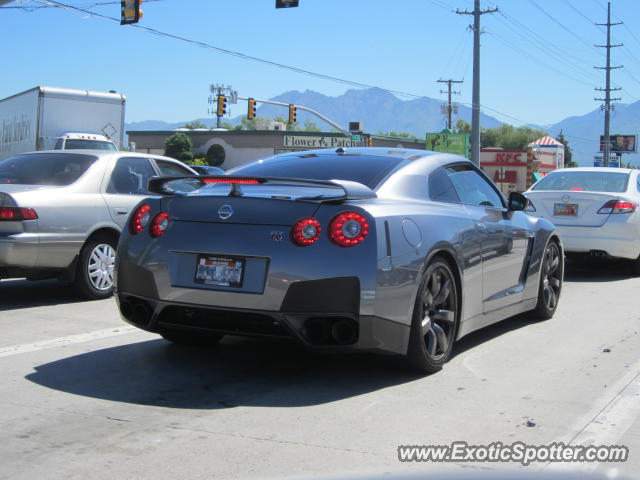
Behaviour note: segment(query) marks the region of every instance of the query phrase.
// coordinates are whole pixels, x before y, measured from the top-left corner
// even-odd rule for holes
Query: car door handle
[[[116,214],[119,215],[127,215],[129,213],[128,210],[124,209],[120,209],[116,208],[115,211]]]

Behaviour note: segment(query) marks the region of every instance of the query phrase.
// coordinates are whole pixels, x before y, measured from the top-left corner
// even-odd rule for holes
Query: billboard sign
[[[427,133],[426,138],[426,149],[431,151],[451,153],[463,156],[468,159],[469,155],[469,134],[461,133]]]
[[[631,153],[637,153],[637,135],[610,135],[610,152]],[[600,152],[604,152],[604,137],[602,134],[600,137]]]

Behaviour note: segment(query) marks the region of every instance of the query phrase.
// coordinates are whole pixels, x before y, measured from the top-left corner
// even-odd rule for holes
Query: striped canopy
[[[548,146],[555,147],[564,147],[564,145],[560,142],[556,140],[549,136],[545,136],[532,142],[527,146],[543,146],[550,147]]]

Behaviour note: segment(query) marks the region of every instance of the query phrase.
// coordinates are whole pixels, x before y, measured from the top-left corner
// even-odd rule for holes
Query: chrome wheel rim
[[[543,298],[545,305],[550,311],[556,308],[560,292],[561,286],[560,252],[558,246],[553,242],[548,245],[544,255],[542,268]]]
[[[90,254],[87,269],[88,277],[91,284],[96,290],[103,291],[111,289],[113,285],[113,271],[115,259],[115,250],[110,244],[99,244],[94,247]]]
[[[428,275],[424,284],[422,295],[422,308],[421,333],[424,340],[427,354],[433,361],[439,361],[447,354],[453,341],[457,305],[455,281],[450,271],[442,265],[437,265]]]

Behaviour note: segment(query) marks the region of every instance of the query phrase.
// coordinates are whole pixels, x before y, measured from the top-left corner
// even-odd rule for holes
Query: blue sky
[[[454,14],[456,8],[472,10],[473,0],[300,0],[299,8],[274,9],[275,0],[158,0],[144,2],[142,26],[263,59],[364,84],[441,99],[439,78],[465,79],[455,100],[471,104],[472,34],[467,28],[473,17]],[[113,89],[127,94],[127,122],[151,119],[181,121],[207,116],[210,83],[230,84],[243,96],[269,98],[289,90],[314,90],[333,97],[355,87],[247,60],[64,8],[37,8],[42,2],[21,0],[0,7],[0,35],[2,42],[0,98],[40,85],[106,91]],[[496,0],[494,4],[482,1],[482,8],[498,6],[501,12],[483,16],[481,102],[485,112],[511,124],[550,124],[573,115],[582,115],[598,107],[593,87],[604,86],[604,72],[592,66],[605,64],[604,50],[591,45],[606,43],[605,30],[591,22],[606,22],[606,2],[602,0]],[[622,64],[626,68],[612,72],[614,84],[623,88],[619,94],[625,103],[640,101],[640,2],[636,0],[612,0],[613,17],[626,23],[613,28],[612,41],[626,45],[613,50],[613,64]],[[119,18],[119,2],[105,5],[109,0],[62,0],[66,4],[90,9],[96,13]],[[245,104],[238,104],[232,114],[244,114]]]

